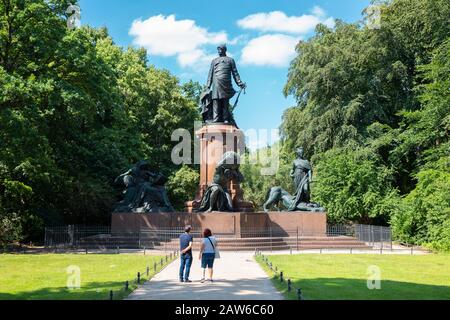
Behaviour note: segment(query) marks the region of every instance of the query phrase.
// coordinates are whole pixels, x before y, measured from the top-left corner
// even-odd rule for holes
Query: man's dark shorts
[[[215,257],[215,253],[203,253],[202,255],[201,264],[201,268],[213,268],[214,261]]]

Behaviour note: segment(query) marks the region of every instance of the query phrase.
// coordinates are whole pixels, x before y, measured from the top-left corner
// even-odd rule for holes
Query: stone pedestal
[[[196,134],[200,142],[200,181],[198,190],[194,200],[186,203],[186,211],[191,212],[199,206],[204,193],[209,185],[212,181],[217,163],[220,161],[225,152],[233,151],[239,154],[243,154],[245,150],[245,137],[242,131],[232,125],[218,124],[210,124],[202,127]],[[228,188],[231,194],[235,211],[244,212],[254,212],[254,207],[252,203],[244,201],[243,196],[243,192],[239,184],[230,182]]]
[[[261,212],[223,212],[201,213],[186,213],[178,212],[176,213],[113,213],[111,232],[114,234],[129,233],[134,233],[146,230],[178,230],[181,232],[185,225],[190,225],[196,230],[200,231],[206,228],[210,228],[214,234],[224,237],[228,236],[240,238],[267,237],[282,237],[307,236],[326,237],[327,223],[326,213],[300,212],[271,212],[267,213]]]

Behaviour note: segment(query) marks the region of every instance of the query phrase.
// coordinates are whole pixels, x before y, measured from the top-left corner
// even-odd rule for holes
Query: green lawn
[[[270,262],[285,274],[286,279],[290,278],[294,286],[301,288],[305,300],[345,300],[376,299],[391,300],[398,299],[402,300],[429,299],[450,300],[450,255],[446,254],[413,256],[395,255],[343,255],[339,254],[329,255],[304,254],[300,255],[278,255],[268,256]],[[381,290],[368,290],[367,281],[369,277],[368,266],[378,266],[381,273]],[[258,255],[257,260],[269,275],[277,288],[289,299],[297,299],[296,294],[287,292],[286,282],[281,284],[279,278],[275,278],[269,268],[262,262],[262,258]]]
[[[145,271],[150,266],[150,277],[154,274],[153,269],[154,262],[159,262],[162,256],[152,256],[117,254],[113,255],[105,254],[56,254],[34,255],[22,255],[0,254],[0,300],[10,299],[63,300],[79,299],[88,300],[96,300],[109,299],[109,291],[114,289],[114,299],[120,299],[126,296],[136,287],[131,281],[136,278],[137,272],[141,272],[143,280],[147,279]],[[68,276],[67,271],[68,266],[79,266],[81,283],[80,289],[67,289]],[[128,292],[123,291],[125,280],[130,280],[130,288]]]

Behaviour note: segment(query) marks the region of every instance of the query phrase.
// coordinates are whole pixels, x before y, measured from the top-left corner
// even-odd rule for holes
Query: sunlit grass
[[[396,300],[433,299],[446,300],[450,299],[450,254],[408,256],[402,255],[346,255],[337,254],[329,255],[303,254],[301,255],[279,255],[267,256],[273,265],[284,273],[286,279],[290,278],[294,286],[302,290],[304,298],[310,300],[347,300],[373,299],[390,300]],[[257,257],[258,261],[269,275],[277,288],[289,299],[298,299],[295,292],[288,293],[286,282],[280,283],[279,278],[275,278],[270,270],[262,261],[261,257]],[[370,275],[369,266],[377,266],[381,273],[381,289],[369,290],[367,284]]]
[[[74,299],[93,300],[109,299],[109,291],[114,289],[114,299],[120,299],[128,295],[135,286],[131,280],[135,279],[139,271],[142,275],[142,280],[146,280],[146,267],[150,267],[150,277],[154,274],[153,267],[155,262],[159,263],[161,256],[92,254],[72,254],[18,255],[2,254],[0,258],[0,299],[7,299],[70,300]],[[69,275],[66,270],[70,266],[80,267],[81,285],[80,289],[67,289],[67,282]],[[127,293],[124,289],[126,280],[130,281],[130,288]]]

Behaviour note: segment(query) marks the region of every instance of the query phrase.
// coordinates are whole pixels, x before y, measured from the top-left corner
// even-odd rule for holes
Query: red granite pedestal
[[[263,235],[269,236],[268,231],[273,236],[285,236],[297,233],[303,235],[326,236],[326,213],[296,212],[271,212],[267,213],[261,212],[213,212],[210,213],[112,213],[112,225],[111,232],[115,233],[138,232],[142,230],[163,230],[180,229],[187,225],[191,225],[195,230],[202,230],[209,227],[215,235],[228,235],[236,237],[255,237]]]
[[[209,185],[212,181],[217,164],[221,159],[225,152],[233,151],[239,154],[243,154],[245,150],[245,137],[243,132],[232,125],[218,124],[206,125],[196,132],[196,134],[200,141],[200,180],[199,187],[194,200],[185,203],[185,212],[191,212],[199,206],[204,193]],[[243,191],[238,183],[230,182],[228,186],[232,198],[235,211],[242,212],[253,212],[254,208],[253,204],[244,200]]]

